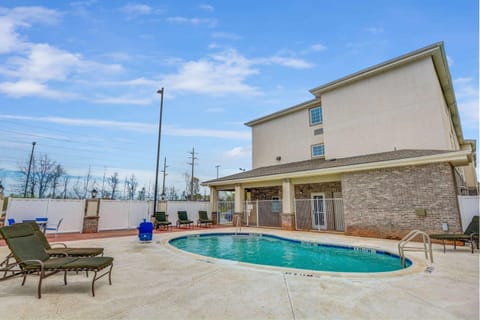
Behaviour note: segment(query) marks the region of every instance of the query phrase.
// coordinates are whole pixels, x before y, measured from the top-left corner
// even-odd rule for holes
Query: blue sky
[[[251,169],[251,134],[245,122],[311,99],[309,89],[438,41],[444,41],[461,117],[465,138],[478,138],[478,1],[468,1],[244,1],[14,1],[4,0],[0,5],[0,175],[9,193],[14,186],[8,174],[28,157],[32,141],[37,141],[36,154],[45,154],[63,165],[70,175],[85,175],[89,167],[98,177],[118,171],[121,178],[133,174],[148,188],[154,179],[160,96],[155,91],[165,86],[161,157],[167,157],[167,186],[174,185],[181,191],[185,188],[183,173],[190,171],[188,154],[194,146],[198,159],[195,175],[202,181],[215,178],[218,164],[220,177],[239,172],[239,168]]]

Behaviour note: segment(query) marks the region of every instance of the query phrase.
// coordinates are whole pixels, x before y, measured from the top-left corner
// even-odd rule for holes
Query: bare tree
[[[179,196],[174,186],[170,186],[172,187],[167,188],[166,195],[167,199],[170,200],[178,200]]]
[[[77,178],[74,185],[72,189],[74,197],[80,199],[86,199],[88,195],[90,188],[95,182],[93,179],[91,172],[91,168],[90,165],[86,175],[82,178],[83,177],[77,177]]]
[[[54,173],[56,166],[56,162],[51,160],[46,154],[39,155],[38,161],[35,161],[33,178],[36,182],[38,190],[38,198],[44,198],[47,194],[49,189],[54,178]]]
[[[67,197],[67,193],[68,183],[70,179],[70,177],[66,175],[63,178],[63,184],[64,188],[62,194],[62,196],[65,200]]]
[[[52,173],[53,174],[52,179],[51,190],[52,188],[52,198],[55,198],[56,196],[56,189],[60,182],[60,178],[64,175],[66,174],[66,173],[62,166],[58,164],[57,164],[54,169]]]
[[[119,182],[118,174],[116,171],[114,174],[107,179],[107,181],[110,187],[111,195],[111,199],[115,199],[115,194],[117,190]]]
[[[32,164],[30,170],[30,178],[27,186],[25,186],[27,182],[26,178],[28,174],[29,166],[29,161],[26,161],[24,165],[19,165],[19,170],[21,174],[21,182],[19,185],[22,189],[26,187],[26,190],[28,190],[29,197],[35,197],[36,194],[39,198],[43,198],[49,195],[49,191],[52,191],[54,195],[59,178],[66,173],[65,172],[61,165],[57,163],[46,154],[42,154],[37,157],[33,156],[32,159]]]
[[[132,174],[126,181],[127,192],[127,196],[129,200],[133,200],[135,196],[137,187],[138,187],[138,182],[134,174]]]

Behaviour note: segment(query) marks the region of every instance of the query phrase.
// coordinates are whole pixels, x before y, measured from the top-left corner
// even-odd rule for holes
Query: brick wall
[[[413,229],[417,229],[432,233],[442,233],[442,223],[448,223],[450,232],[461,232],[459,211],[457,202],[455,176],[453,169],[448,163],[426,165],[374,170],[342,174],[342,189],[343,193],[346,234],[398,239]],[[426,208],[426,217],[416,216],[415,208]]]

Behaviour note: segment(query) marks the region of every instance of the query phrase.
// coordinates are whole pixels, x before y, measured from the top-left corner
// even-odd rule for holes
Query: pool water
[[[179,249],[205,256],[216,258],[263,265],[320,271],[341,272],[383,272],[394,271],[403,269],[401,265],[399,256],[385,251],[370,249],[302,241],[284,238],[272,235],[240,233],[238,234],[224,233],[206,234],[180,237],[170,240],[170,244]],[[406,263],[407,267],[411,265],[411,261],[407,259]]]

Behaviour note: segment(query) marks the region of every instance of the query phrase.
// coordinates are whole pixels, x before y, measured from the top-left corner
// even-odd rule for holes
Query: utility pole
[[[27,190],[30,176],[32,163],[33,161],[34,147],[35,149],[36,142],[32,142],[32,149],[30,157],[29,165],[27,174],[25,186],[24,193],[24,198],[26,198]]]
[[[161,199],[164,200],[165,200],[166,193],[165,192],[165,179],[166,175],[169,175],[166,172],[166,167],[167,169],[166,162],[166,156],[164,159],[164,168],[162,172],[163,172],[163,179],[162,190]]]
[[[199,160],[197,159],[199,158],[195,157],[195,153],[194,148],[192,148],[192,152],[190,152],[191,156],[191,160],[192,162],[187,164],[192,166],[191,170],[191,174],[190,191],[190,200],[194,199],[193,198],[193,194],[194,178],[194,172],[195,160]]]
[[[217,176],[216,176],[218,180],[219,176],[219,169],[220,165],[217,165],[215,166],[217,171],[215,172],[217,172]]]

